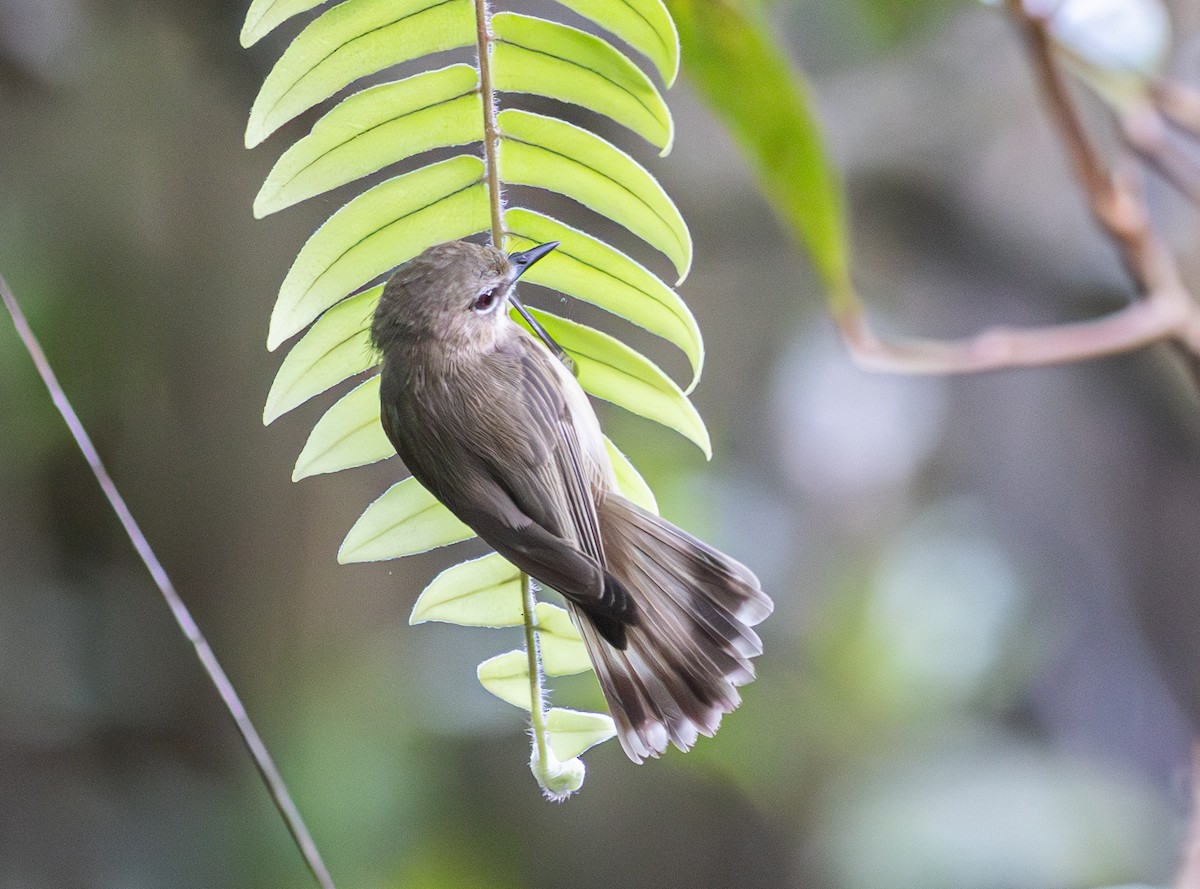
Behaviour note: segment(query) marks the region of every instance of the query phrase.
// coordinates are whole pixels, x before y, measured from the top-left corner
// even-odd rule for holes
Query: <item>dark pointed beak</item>
[[[513,288],[509,294],[510,301],[531,328],[556,357],[574,372],[574,363],[562,348],[522,304]],[[535,263],[559,246],[560,242],[552,241],[537,246],[525,251],[509,255],[509,261],[514,266],[513,283]]]
[[[552,241],[537,246],[523,252],[509,254],[509,260],[514,268],[514,281],[518,278],[534,264],[561,244],[557,241]]]

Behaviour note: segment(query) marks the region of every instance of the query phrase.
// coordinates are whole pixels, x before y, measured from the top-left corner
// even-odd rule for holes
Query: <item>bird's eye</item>
[[[473,302],[472,306],[473,310],[479,313],[487,313],[493,309],[499,297],[499,288],[492,288],[479,294]]]

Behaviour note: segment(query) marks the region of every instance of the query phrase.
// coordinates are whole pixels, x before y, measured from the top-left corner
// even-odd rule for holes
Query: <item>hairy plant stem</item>
[[[548,749],[545,726],[544,701],[545,696],[537,630],[536,597],[533,590],[533,582],[528,574],[522,573],[521,582],[525,641],[529,678],[533,748],[531,767],[540,786],[547,788],[550,777],[548,773]]]
[[[322,889],[334,889],[333,880],[292,798],[280,773],[234,687],[140,528],[104,465],[91,439],[66,395],[15,297],[4,278],[0,274],[0,297],[53,402],[60,413],[124,530],[154,581],[180,629],[192,645],[198,658],[233,720],[271,797],[312,874]]]
[[[493,246],[503,248],[503,231],[502,212],[503,198],[499,175],[498,150],[500,135],[496,120],[496,106],[491,71],[491,50],[494,39],[490,29],[490,11],[485,0],[474,0],[476,20],[477,50],[483,113],[483,150],[491,218],[491,239]]]
[[[486,0],[474,0],[476,20],[477,51],[483,114],[483,151],[491,219],[491,240],[494,247],[503,248],[504,234],[502,215],[503,196],[499,173],[498,151],[500,135],[496,120],[496,102],[492,78],[490,54],[494,39],[490,27],[490,12]],[[532,743],[531,768],[540,786],[548,793],[550,777],[544,707],[544,681],[538,647],[536,607],[536,598],[531,577],[522,571],[521,580],[525,643],[530,683]]]

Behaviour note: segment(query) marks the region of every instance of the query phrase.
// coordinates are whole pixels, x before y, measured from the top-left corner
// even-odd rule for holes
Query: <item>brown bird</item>
[[[754,574],[743,565],[620,495],[599,425],[586,394],[565,365],[563,351],[520,305],[513,288],[521,274],[558,244],[550,243],[510,256],[497,249],[463,242],[436,245],[398,268],[387,283],[373,320],[370,338],[382,355],[381,418],[387,435],[417,480],[506,559],[542,584],[562,593],[585,643],[626,752],[635,763],[664,752],[669,742],[686,751],[700,734],[712,735],[723,716],[741,703],[736,687],[754,679],[751,658],[761,653],[761,642],[751,627],[764,619],[773,607]],[[550,352],[508,317],[509,302],[531,323]]]

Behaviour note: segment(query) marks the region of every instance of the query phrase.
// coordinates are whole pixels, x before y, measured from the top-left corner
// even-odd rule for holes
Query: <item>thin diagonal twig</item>
[[[270,794],[299,850],[321,889],[334,889],[334,883],[277,767],[248,715],[238,694],[132,515],[56,377],[50,364],[6,280],[0,274],[0,297],[45,386],[135,549],[145,565],[182,632],[194,647],[196,654],[231,716]]]

